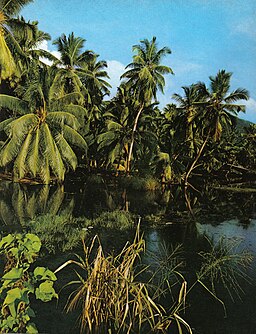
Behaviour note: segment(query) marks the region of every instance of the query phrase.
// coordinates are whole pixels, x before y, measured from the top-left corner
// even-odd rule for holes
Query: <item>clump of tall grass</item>
[[[144,184],[144,190],[149,191],[155,191],[159,189],[160,188],[160,184],[158,180],[152,177],[147,177],[146,179],[145,177]]]
[[[215,284],[222,283],[228,290],[231,296],[234,290],[238,295],[241,291],[239,279],[247,279],[246,270],[253,258],[247,251],[238,249],[239,245],[237,240],[222,239],[215,245],[209,241],[210,251],[199,253],[203,261],[196,275],[195,281],[188,286],[187,282],[182,272],[184,264],[182,245],[169,248],[164,245],[158,249],[157,255],[152,254],[142,266],[140,261],[145,249],[145,242],[139,232],[139,224],[132,244],[127,243],[118,255],[105,255],[99,239],[96,235],[91,244],[87,247],[83,241],[84,257],[77,256],[77,260],[69,260],[57,269],[56,273],[71,263],[78,267],[76,281],[71,281],[68,285],[77,284],[77,288],[69,297],[66,307],[67,313],[77,308],[81,308],[80,322],[81,332],[90,334],[113,333],[127,334],[134,333],[168,333],[175,325],[179,334],[188,333],[192,334],[191,328],[181,315],[187,307],[186,298],[195,286],[200,285],[213,297],[222,304],[226,315],[225,303],[219,298]],[[166,301],[166,294],[168,294],[168,305],[164,307],[161,301],[163,295]]]
[[[241,251],[241,239],[228,239],[223,237],[214,245],[211,240],[207,238],[211,250],[207,252],[200,252],[199,254],[203,261],[200,269],[197,275],[197,282],[204,286],[213,296],[217,296],[216,284],[219,283],[227,290],[232,300],[234,300],[234,294],[240,297],[243,291],[240,284],[241,280],[250,280],[246,272],[246,271],[253,259],[252,255],[247,250],[243,249]]]
[[[178,313],[184,301],[185,295],[185,283],[183,282],[179,292],[179,296],[170,314],[165,310],[163,306],[157,302],[154,296],[150,292],[149,286],[138,279],[138,275],[136,268],[137,263],[145,249],[145,243],[139,232],[138,227],[134,240],[131,244],[126,244],[122,251],[116,256],[112,255],[105,255],[99,240],[96,235],[91,244],[88,248],[83,242],[84,248],[84,259],[77,255],[78,261],[69,260],[56,270],[55,274],[69,264],[74,264],[83,270],[77,274],[78,280],[68,283],[79,285],[74,293],[70,295],[66,308],[68,312],[80,307],[81,311],[80,322],[81,332],[98,334],[103,333],[121,333],[125,334],[146,332],[147,333],[160,332],[165,333],[170,326],[176,321],[182,334],[181,325],[185,326],[191,334],[192,333],[188,324],[182,319]],[[95,253],[96,242],[98,246]]]

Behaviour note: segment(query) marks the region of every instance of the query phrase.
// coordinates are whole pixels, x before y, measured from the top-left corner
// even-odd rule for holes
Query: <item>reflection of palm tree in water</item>
[[[126,188],[124,188],[122,193],[121,195],[122,201],[121,210],[123,210],[127,212],[129,212],[130,201],[129,203],[128,199],[127,192]]]
[[[1,196],[0,201],[0,219],[4,225],[10,226],[20,224],[24,221],[33,219],[37,216],[48,213],[48,214],[57,215],[72,213],[74,205],[73,197],[67,204],[65,200],[64,186],[55,187],[45,186],[28,187],[16,183],[6,182],[2,181],[0,192]]]

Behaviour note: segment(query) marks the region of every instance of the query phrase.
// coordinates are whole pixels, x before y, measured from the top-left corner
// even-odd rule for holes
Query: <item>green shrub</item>
[[[4,255],[6,260],[4,274],[1,279],[0,288],[0,298],[1,304],[0,325],[1,333],[15,332],[24,333],[38,333],[36,326],[30,319],[36,316],[30,305],[30,297],[33,296],[41,301],[46,302],[58,297],[54,289],[53,285],[57,278],[53,272],[44,267],[37,267],[32,271],[30,267],[37,257],[41,247],[41,241],[36,235],[28,233],[26,234],[10,234],[3,238],[0,243],[0,254]]]
[[[147,177],[131,176],[133,177],[128,176],[130,177],[125,177],[120,179],[120,182],[122,186],[135,190],[142,191],[154,191],[160,188],[160,185],[157,179],[154,178],[149,176]]]

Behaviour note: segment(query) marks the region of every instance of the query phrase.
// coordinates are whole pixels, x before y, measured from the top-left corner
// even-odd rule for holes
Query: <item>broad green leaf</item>
[[[5,248],[13,242],[15,238],[14,235],[10,234],[8,234],[5,238],[4,236],[0,242],[0,250],[2,250],[2,248]]]
[[[17,280],[21,278],[23,274],[23,269],[21,268],[13,268],[5,274],[2,278],[4,280],[16,281]]]
[[[52,300],[52,298],[58,298],[58,296],[55,291],[53,287],[53,282],[52,281],[48,281],[41,283],[35,292],[36,298],[41,300],[45,302]]]
[[[26,326],[26,328],[27,334],[37,334],[38,332],[38,331],[34,323],[30,323],[30,324]]]
[[[34,275],[37,280],[49,280],[56,281],[57,279],[56,275],[50,270],[48,268],[42,267],[36,267],[34,271]]]

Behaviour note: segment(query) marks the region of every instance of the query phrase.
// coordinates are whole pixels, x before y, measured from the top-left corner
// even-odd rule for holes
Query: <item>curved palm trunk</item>
[[[135,139],[135,131],[136,133],[139,118],[144,108],[144,103],[143,103],[138,112],[135,119],[133,129],[132,131],[131,142],[128,155],[127,164],[127,171],[126,169],[127,174],[129,174],[131,169],[131,161],[132,155]]]
[[[206,145],[209,139],[210,135],[210,131],[209,131],[202,145],[190,167],[188,171],[185,176],[184,181],[184,194],[187,206],[192,216],[194,216],[190,201],[189,197],[187,193],[187,189],[189,185],[188,180],[191,173],[195,167],[197,162],[201,156]]]

